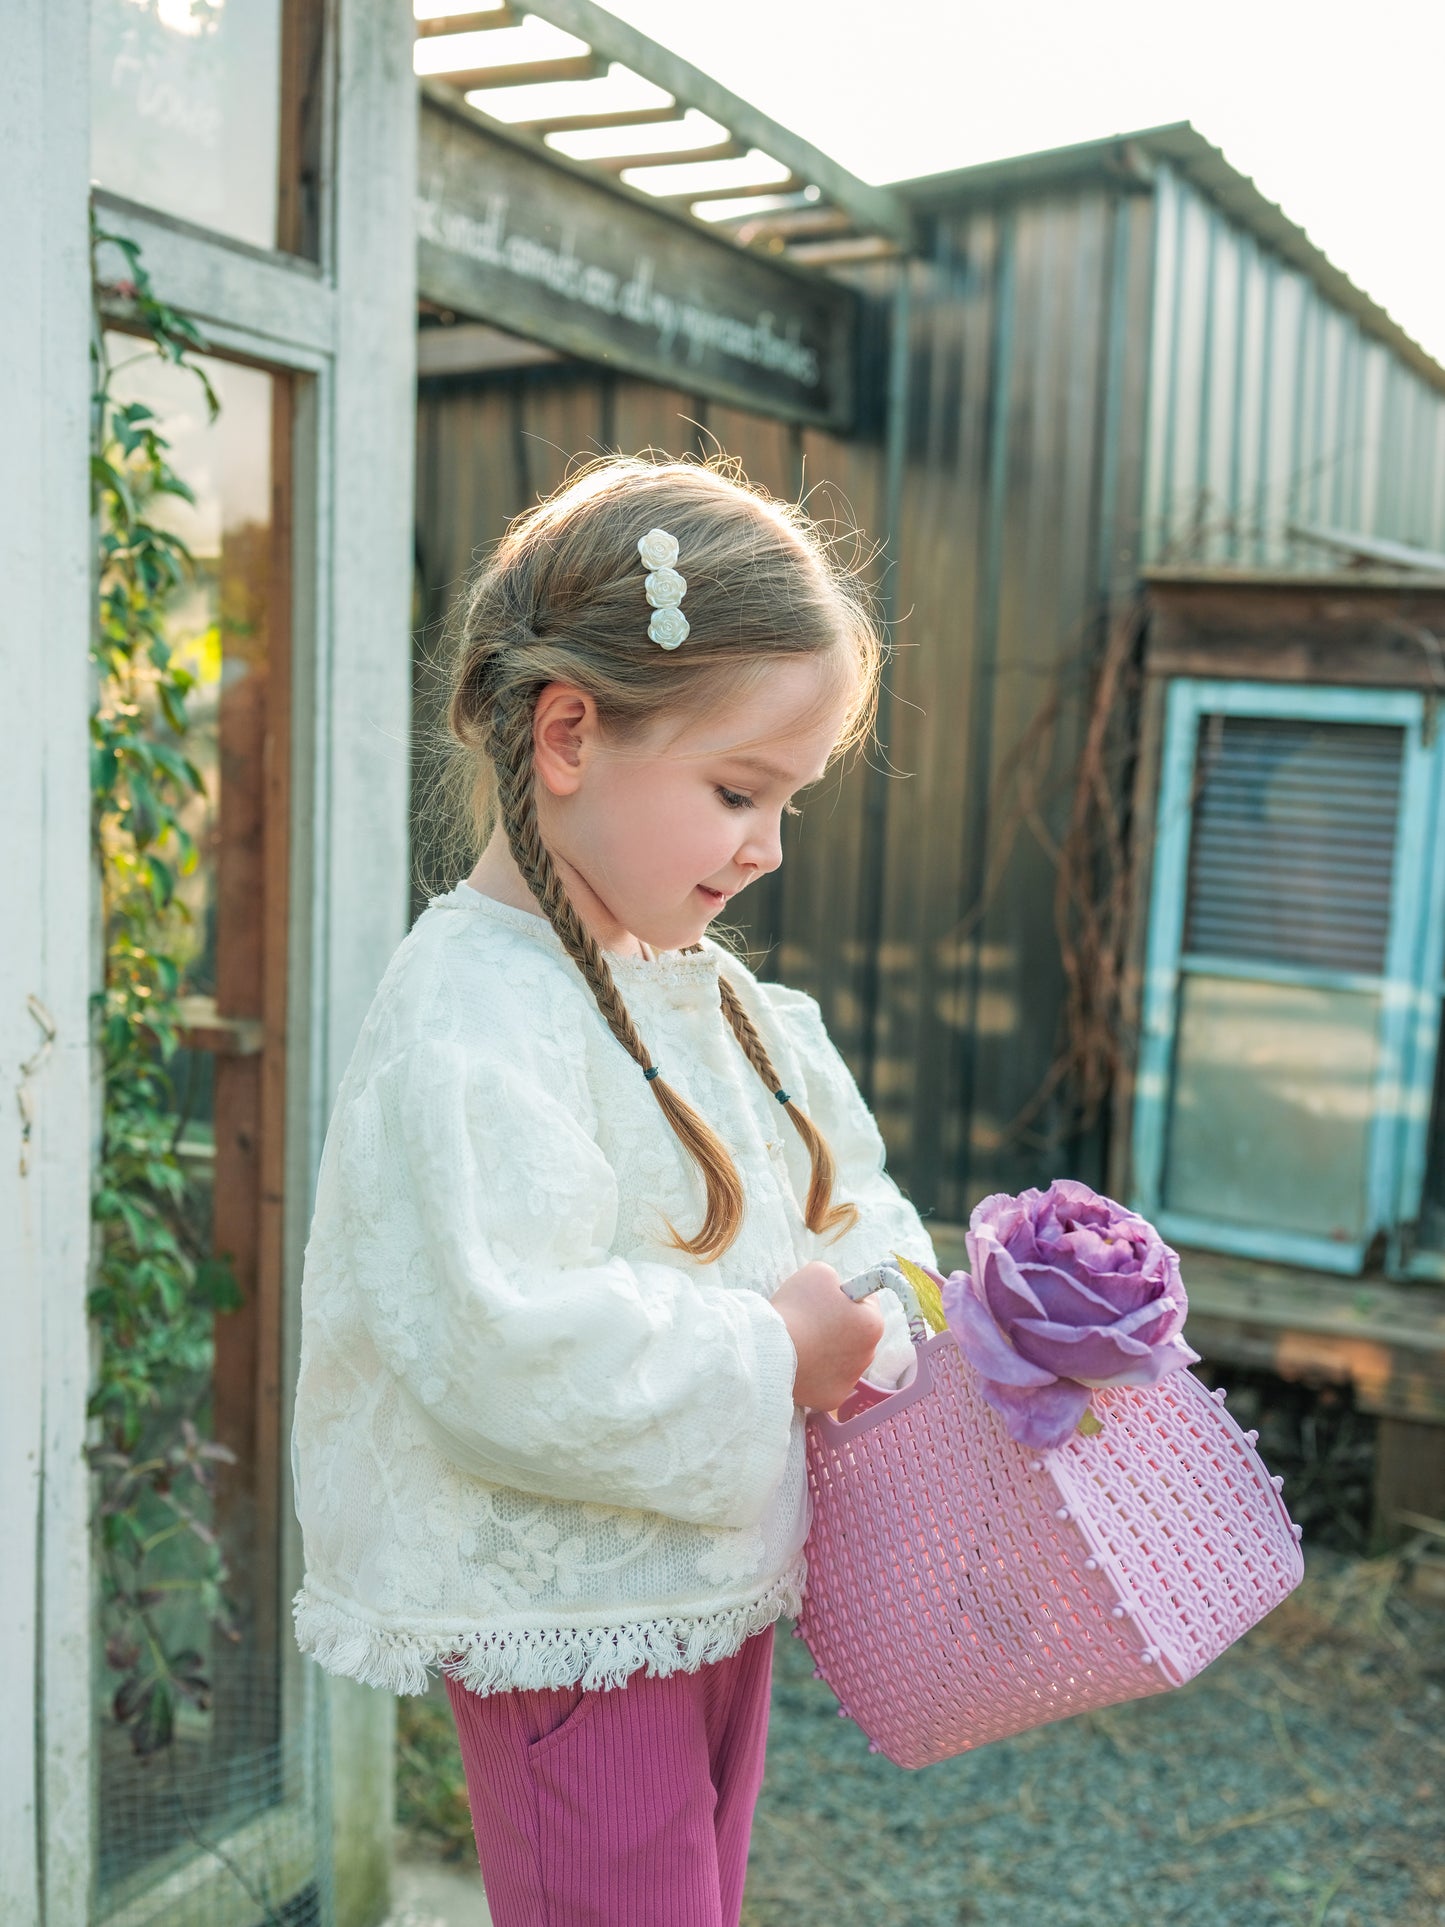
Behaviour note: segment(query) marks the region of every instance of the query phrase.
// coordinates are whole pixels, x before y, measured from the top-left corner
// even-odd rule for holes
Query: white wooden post
[[[334,205],[335,355],[326,434],[331,462],[318,480],[329,498],[330,560],[321,589],[330,606],[319,612],[311,866],[316,881],[312,943],[312,1172],[331,1101],[380,976],[406,927],[408,913],[410,657],[416,303],[414,218],[417,104],[410,7],[369,0],[338,9],[337,188]],[[394,1701],[350,1681],[331,1681],[330,1690],[338,1922],[362,1927],[385,1912],[392,1854]]]
[[[88,1022],[92,933],[88,753],[91,546],[87,472],[89,279],[87,213],[89,161],[88,6],[85,0],[11,0],[0,67],[0,181],[4,181],[6,293],[0,308],[0,410],[8,451],[0,469],[0,582],[3,586],[0,818],[4,825],[4,910],[0,933],[0,1522],[0,1672],[8,1711],[0,1761],[0,1917],[8,1927],[84,1927],[90,1891],[90,1709],[88,1495],[83,1455],[88,1371],[86,1292],[94,1128]]]

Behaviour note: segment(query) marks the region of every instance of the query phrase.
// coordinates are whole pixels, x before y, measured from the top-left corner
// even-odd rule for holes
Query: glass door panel
[[[183,1048],[170,1065],[175,1101],[175,1140],[185,1178],[185,1242],[198,1264],[228,1275],[232,1310],[185,1309],[176,1319],[189,1366],[171,1377],[171,1409],[154,1413],[156,1440],[173,1437],[183,1417],[230,1450],[236,1461],[220,1468],[204,1526],[218,1536],[227,1563],[230,1636],[217,1629],[189,1584],[183,1539],[154,1569],[168,1595],[152,1608],[169,1651],[193,1650],[211,1687],[207,1705],[180,1700],[173,1742],[152,1760],[138,1760],[110,1707],[116,1679],[102,1668],[97,1712],[100,1768],[98,1884],[108,1904],[153,1881],[167,1855],[181,1856],[279,1798],[279,1356],[286,927],[291,386],[288,377],[208,357],[204,364],[222,408],[209,423],[196,379],[121,337],[110,342],[119,398],[148,403],[196,502],[173,501],[163,516],[195,556],[195,575],[168,608],[168,641],[193,676],[187,746],[206,783],[187,814],[199,861],[176,891],[185,911],[170,940],[182,963]]]

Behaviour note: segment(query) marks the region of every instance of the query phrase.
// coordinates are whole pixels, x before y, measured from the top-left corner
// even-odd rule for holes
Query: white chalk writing
[[[660,352],[669,357],[679,348],[696,365],[709,350],[781,374],[809,388],[818,386],[822,374],[817,352],[802,341],[798,322],[779,334],[772,311],[763,310],[750,320],[672,296],[656,285],[656,267],[651,256],[638,256],[629,278],[579,258],[574,234],[563,233],[559,247],[507,228],[508,196],[490,196],[485,217],[477,217],[423,193],[416,202],[419,235],[436,245],[540,285],[567,300],[654,332]]]

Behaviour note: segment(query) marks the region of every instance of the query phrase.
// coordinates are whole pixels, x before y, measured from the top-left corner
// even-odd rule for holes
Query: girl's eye
[[[747,795],[718,786],[717,793],[727,808],[735,810],[753,807],[752,799]]]

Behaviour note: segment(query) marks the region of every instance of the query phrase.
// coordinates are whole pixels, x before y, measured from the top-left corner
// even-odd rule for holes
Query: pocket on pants
[[[579,1684],[564,1688],[527,1691],[520,1696],[526,1703],[520,1710],[525,1723],[529,1759],[540,1759],[570,1741],[586,1722],[599,1695],[595,1692],[586,1692]]]

